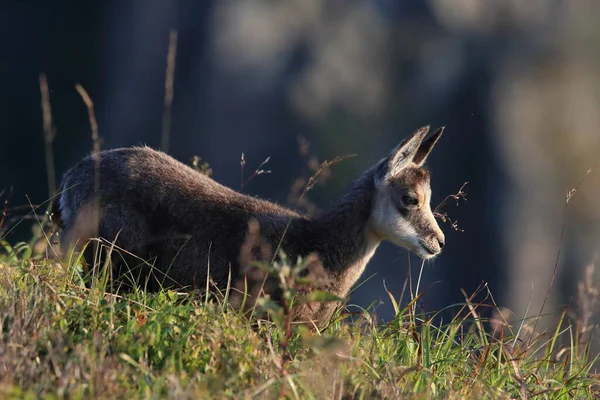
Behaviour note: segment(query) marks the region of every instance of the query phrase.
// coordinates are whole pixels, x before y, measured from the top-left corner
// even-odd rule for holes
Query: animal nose
[[[444,249],[443,248],[445,244],[445,239],[443,238],[437,238],[437,241],[439,245],[440,249]]]

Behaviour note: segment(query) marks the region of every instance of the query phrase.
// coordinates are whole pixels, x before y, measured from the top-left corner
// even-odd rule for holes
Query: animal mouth
[[[420,244],[423,249],[429,254],[431,255],[435,255],[439,253],[440,252],[429,247],[424,243],[421,241],[420,240]]]

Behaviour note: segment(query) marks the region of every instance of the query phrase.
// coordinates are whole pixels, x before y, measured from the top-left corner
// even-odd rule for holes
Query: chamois
[[[120,277],[133,271],[132,265],[138,264],[136,283],[152,290],[162,287],[205,289],[208,278],[215,289],[223,290],[229,284],[238,287],[248,278],[247,253],[270,260],[278,247],[292,260],[314,254],[318,258],[323,277],[321,286],[312,287],[331,292],[343,298],[357,281],[382,240],[387,240],[413,252],[423,259],[429,259],[440,253],[444,245],[444,236],[435,219],[430,206],[431,193],[429,172],[422,165],[443,132],[442,127],[426,138],[429,126],[417,130],[386,157],[365,171],[346,191],[328,211],[317,217],[306,216],[267,201],[233,191],[162,152],[146,147],[123,148],[104,151],[84,158],[64,175],[59,199],[53,208],[54,217],[63,229],[59,245],[63,253],[80,250],[89,239],[101,238],[139,258],[122,256],[112,258],[113,276]],[[324,321],[336,307],[330,304],[313,304],[298,310],[296,320]],[[262,289],[277,300],[282,292],[271,282]],[[244,250],[253,235],[261,247]]]

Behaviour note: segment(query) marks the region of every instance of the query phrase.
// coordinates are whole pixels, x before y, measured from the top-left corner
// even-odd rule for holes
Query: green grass
[[[224,303],[168,291],[151,294],[138,290],[122,295],[106,294],[103,278],[93,277],[85,285],[75,266],[65,266],[31,255],[30,246],[2,244],[0,255],[0,398],[111,398],[316,398],[448,398],[453,399],[506,398],[593,398],[598,396],[599,380],[592,372],[586,343],[579,343],[578,332],[563,319],[557,328],[524,343],[505,335],[491,335],[490,324],[479,316],[484,307],[468,300],[454,309],[455,320],[440,326],[432,322],[433,315],[414,315],[415,299],[402,310],[390,296],[397,312],[396,318],[388,324],[377,325],[367,310],[350,317],[344,312],[337,313],[331,324],[321,332],[311,332],[302,326],[288,325],[293,285],[285,288],[290,296],[290,305],[281,306],[266,302],[259,303],[271,313],[271,322],[262,321],[255,327],[239,312],[233,311]],[[294,269],[277,266],[279,273]]]

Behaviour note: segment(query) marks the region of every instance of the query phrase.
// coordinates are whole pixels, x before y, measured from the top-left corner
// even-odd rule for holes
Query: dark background
[[[311,201],[325,209],[364,168],[385,155],[414,129],[427,124],[448,127],[428,162],[432,173],[433,207],[467,181],[468,201],[455,208],[451,201],[445,210],[464,232],[442,225],[448,239],[444,254],[426,265],[421,288],[428,288],[422,306],[431,311],[463,300],[460,288],[470,293],[486,281],[498,303],[513,310],[517,318],[536,313],[548,287],[558,249],[566,190],[575,187],[590,168],[597,168],[600,145],[600,103],[598,5],[594,0],[533,2],[449,0],[411,1],[321,1],[312,0],[223,2],[150,0],[146,1],[60,2],[3,1],[0,5],[0,102],[0,189],[13,190],[9,200],[9,220],[13,223],[29,212],[27,195],[34,205],[49,199],[40,102],[39,73],[47,73],[56,138],[52,146],[57,177],[92,149],[87,111],[74,86],[80,82],[94,102],[103,149],[142,144],[160,148],[169,32],[174,29],[178,34],[174,95],[168,153],[187,163],[196,154],[209,163],[218,182],[286,205],[295,178],[311,176],[306,157],[299,154],[298,137],[311,143],[310,152],[321,161],[345,154],[358,155],[333,167],[328,181],[310,192]],[[547,312],[554,313],[562,303],[576,304],[576,284],[598,250],[600,182],[592,173],[570,203],[558,281]],[[408,274],[407,252],[384,243],[370,264],[364,278],[372,277],[353,294],[351,302],[365,306],[381,298],[377,314],[389,319],[393,312],[381,281],[398,297]],[[261,175],[240,189],[240,154],[246,154],[246,177],[268,156],[271,174]],[[31,221],[26,220],[6,237],[13,242],[31,237]],[[413,281],[422,263],[411,255]]]

